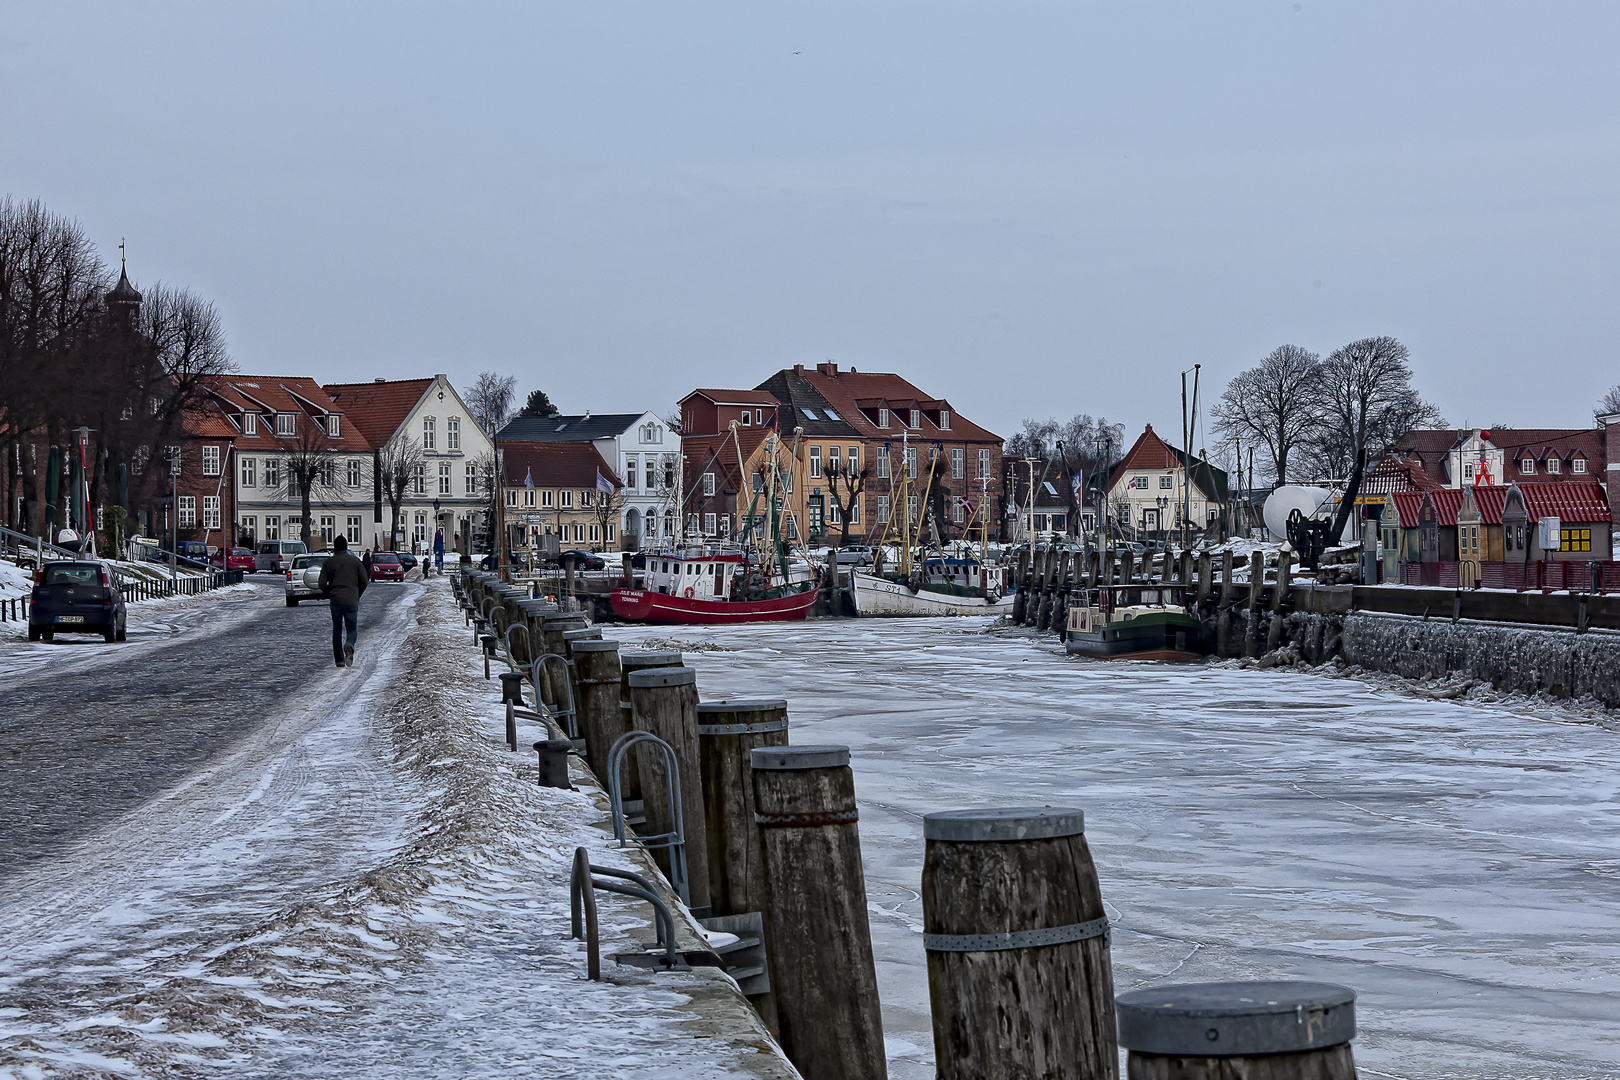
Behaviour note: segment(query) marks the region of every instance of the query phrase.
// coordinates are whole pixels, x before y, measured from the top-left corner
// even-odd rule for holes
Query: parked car
[[[841,547],[837,549],[837,560],[840,565],[871,566],[875,560],[876,548],[871,545],[851,545],[847,547]]]
[[[301,541],[269,540],[260,542],[255,550],[255,570],[283,573],[286,565],[294,556],[308,553],[305,546]]]
[[[391,552],[375,552],[372,557],[370,577],[374,581],[390,580],[403,582],[405,574],[405,568],[399,554]]]
[[[416,568],[418,564],[418,559],[412,554],[407,552],[405,553],[398,553],[400,561],[406,572]]]
[[[324,596],[319,585],[319,578],[322,566],[332,553],[324,552],[293,556],[290,567],[285,573],[285,598],[287,607],[295,607],[301,599],[318,599]]]
[[[601,556],[583,549],[569,549],[561,552],[557,560],[560,566],[571,555],[574,560],[574,565],[577,570],[605,570],[606,562]]]
[[[256,568],[255,552],[250,548],[233,547],[216,552],[210,559],[211,564],[225,570],[242,570],[246,572],[254,572]]]
[[[57,632],[82,633],[100,633],[107,642],[126,640],[127,612],[123,596],[105,563],[91,560],[77,561],[46,561],[36,572],[29,608],[28,640],[52,641]]]

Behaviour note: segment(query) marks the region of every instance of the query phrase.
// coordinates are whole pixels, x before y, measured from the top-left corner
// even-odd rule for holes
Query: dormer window
[[[243,431],[245,435],[252,436],[256,435],[257,421],[257,417],[255,413],[249,412],[243,413]]]
[[[913,408],[910,412],[910,422],[909,426],[913,429],[920,429],[921,425],[921,411]]]
[[[295,433],[295,416],[290,413],[276,413],[276,434],[281,437],[292,437]]]
[[[886,408],[879,408],[877,426],[880,428],[886,428],[890,427],[890,411]]]
[[[1577,474],[1582,474],[1586,473],[1586,467],[1587,463],[1585,457],[1577,457],[1571,460],[1571,472]]]
[[[951,413],[947,410],[941,410],[939,427],[943,430],[951,430]]]
[[[327,433],[330,438],[337,438],[340,436],[340,417],[336,414],[332,414],[327,417]]]
[[[763,409],[754,409],[754,417],[756,426],[763,426]]]
[[[1519,463],[1519,471],[1525,475],[1532,475],[1536,472],[1536,468],[1534,459],[1529,457],[1522,459]]]
[[[1546,470],[1548,474],[1557,474],[1561,472],[1561,462],[1559,458],[1555,456],[1549,456],[1546,460]]]
[[[751,426],[751,415],[750,411],[746,409],[742,411],[740,419],[741,426]]]

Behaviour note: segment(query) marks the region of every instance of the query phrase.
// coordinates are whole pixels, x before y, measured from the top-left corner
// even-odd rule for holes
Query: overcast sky
[[[112,262],[127,235],[132,278],[189,285],[219,305],[242,370],[344,380],[449,373],[459,385],[489,367],[546,390],[565,411],[667,410],[693,386],[753,386],[783,365],[829,360],[898,373],[1004,435],[1024,416],[1091,414],[1178,431],[1178,372],[1199,361],[1210,389],[1285,341],[1325,353],[1355,337],[1390,333],[1411,347],[1420,387],[1453,424],[1586,425],[1600,391],[1619,381],[1620,4],[1200,3],[435,4],[15,4],[0,5],[0,190],[80,219]]]

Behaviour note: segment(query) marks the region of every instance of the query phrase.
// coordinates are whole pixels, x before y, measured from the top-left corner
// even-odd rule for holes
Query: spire
[[[136,310],[142,302],[142,294],[132,286],[127,276],[127,269],[125,243],[121,237],[120,248],[120,277],[118,283],[104,298],[112,315],[128,325],[133,323]]]

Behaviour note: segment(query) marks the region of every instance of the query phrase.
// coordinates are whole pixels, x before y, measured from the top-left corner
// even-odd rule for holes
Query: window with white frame
[[[217,530],[221,528],[221,496],[203,496],[203,529],[208,530]]]
[[[480,484],[477,465],[468,462],[465,468],[465,494],[470,497],[478,495],[480,491]]]
[[[327,433],[330,438],[339,438],[341,429],[339,415],[335,414],[329,414],[327,418]]]
[[[554,505],[554,493],[552,489],[545,489],[541,491],[541,504],[543,508],[552,508]]]
[[[202,449],[202,475],[207,476],[220,476],[220,447],[216,445],[204,445]]]
[[[413,495],[420,496],[426,495],[426,480],[425,463],[418,463],[413,467],[412,484]]]
[[[1536,471],[1534,458],[1526,457],[1519,462],[1519,470],[1522,474],[1533,475]]]
[[[255,436],[257,432],[257,414],[250,412],[245,412],[242,417],[243,421],[243,431],[245,435],[251,436]]]
[[[878,414],[877,427],[882,428],[886,428],[890,427],[890,411],[886,408],[878,408]]]
[[[267,540],[276,540],[280,538],[281,523],[282,519],[279,515],[266,516],[264,538]]]
[[[452,493],[452,467],[450,462],[440,462],[438,469],[438,495],[449,497]]]
[[[965,452],[963,448],[952,448],[951,453],[951,474],[953,479],[965,479]]]
[[[676,482],[675,474],[676,462],[675,455],[665,455],[663,463],[663,486],[667,489],[674,489]]]
[[[335,486],[335,467],[336,463],[333,459],[327,458],[319,463],[318,472],[320,483],[325,487],[330,488]]]
[[[280,459],[271,458],[265,460],[262,472],[262,486],[273,490],[281,487],[281,464]]]
[[[919,497],[914,495],[907,498],[907,512],[909,520],[914,523],[918,520]]]
[[[876,510],[878,523],[885,524],[889,521],[890,513],[890,497],[885,495],[881,495],[877,497],[877,503]]]
[[[979,477],[989,477],[991,468],[991,453],[989,449],[980,449],[978,452],[978,473]]]
[[[363,480],[363,471],[361,459],[348,459],[346,466],[346,475],[347,483],[350,488],[358,488],[362,486]]]
[[[713,496],[716,491],[716,480],[714,472],[708,471],[703,474],[702,487],[702,492],[704,496]]]
[[[523,505],[527,507],[534,507],[536,504],[536,489],[526,487],[523,491]]]
[[[423,420],[422,446],[425,451],[436,451],[436,418],[427,415]]]
[[[840,469],[840,448],[836,446],[829,446],[827,449],[827,468],[829,476],[835,476],[839,475]]]
[[[559,504],[561,508],[571,508],[573,504],[573,493],[572,489],[559,489]]]
[[[320,516],[319,534],[324,544],[328,546],[332,543],[335,533],[335,517],[331,515],[324,515]]]
[[[917,477],[917,448],[909,446],[905,448],[904,457],[904,464],[907,476],[913,479]]]
[[[886,479],[890,478],[890,458],[887,450],[879,451],[877,462],[877,477],[880,479]]]
[[[351,544],[358,544],[361,540],[362,518],[358,515],[348,515],[346,521],[346,539]]]
[[[941,410],[939,427],[943,430],[951,430],[951,413],[947,410]]]
[[[703,533],[707,536],[711,536],[715,535],[718,523],[718,516],[714,513],[705,513],[703,517]]]
[[[251,487],[256,486],[256,459],[251,457],[242,457],[240,461],[240,482],[243,487]]]
[[[451,451],[460,451],[460,422],[459,417],[448,417],[446,424],[446,450]]]
[[[728,536],[730,532],[730,514],[724,514],[719,517],[718,529],[721,536]]]
[[[292,437],[295,433],[295,416],[290,413],[277,413],[276,418],[276,432],[279,437]]]
[[[519,499],[519,490],[516,488],[509,488],[507,491],[507,505],[510,507],[517,507]]]
[[[1158,487],[1162,490],[1168,490],[1173,488],[1174,484],[1172,475],[1160,475]]]
[[[1571,473],[1584,474],[1587,470],[1587,463],[1585,457],[1577,457],[1571,460]]]
[[[749,410],[745,409],[741,411],[740,422],[740,426],[751,426],[751,414]]]
[[[1557,474],[1561,472],[1561,461],[1558,457],[1550,455],[1546,460],[1546,470],[1548,474]]]
[[[841,510],[839,501],[835,498],[828,502],[826,515],[827,523],[835,526],[841,524]]]
[[[809,451],[810,475],[812,479],[818,479],[822,477],[822,451],[820,446],[812,446]]]
[[[600,532],[598,524],[590,524],[588,527],[589,541],[593,543],[598,542],[600,538]]]
[[[416,543],[425,544],[427,540],[427,513],[423,511],[415,511],[413,521],[413,539]]]
[[[920,429],[922,417],[921,411],[913,408],[910,412],[910,427],[914,429]]]
[[[794,489],[794,471],[790,469],[786,472],[782,474],[782,480],[785,493],[792,494]]]
[[[955,523],[962,523],[965,519],[965,512],[962,499],[958,498],[953,501],[953,509],[952,518]]]
[[[196,502],[196,496],[178,496],[179,515],[178,526],[182,528],[195,528],[197,519]]]
[[[612,522],[606,524],[605,529],[605,542],[610,543],[614,542],[615,538],[615,526]]]
[[[857,475],[860,470],[860,450],[859,446],[849,446],[847,449],[847,459],[849,466],[850,475]]]
[[[625,459],[625,471],[624,476],[626,490],[634,490],[638,485],[638,458],[634,455],[628,455]]]
[[[240,536],[245,536],[251,538],[257,538],[257,518],[255,514],[241,517],[239,521],[238,532]]]

